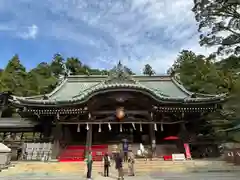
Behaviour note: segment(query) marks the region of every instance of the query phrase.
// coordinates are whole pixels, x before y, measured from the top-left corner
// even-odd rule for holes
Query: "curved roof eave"
[[[57,93],[67,82],[68,81],[68,77],[67,77],[63,79],[55,89],[51,92],[45,95],[48,97],[50,97]]]
[[[13,98],[12,101],[13,104],[21,106],[30,106],[53,107],[72,106],[72,105],[85,103],[91,98],[99,94],[108,92],[119,91],[137,91],[149,96],[159,103],[171,103],[190,104],[194,104],[215,103],[223,101],[226,97],[226,95],[225,94],[219,95],[213,96],[215,97],[192,98],[188,97],[189,98],[181,98],[167,97],[162,95],[158,93],[152,89],[142,86],[138,84],[110,84],[104,85],[100,83],[99,85],[92,89],[92,88],[84,92],[84,93],[69,100],[37,100],[27,99],[16,97]]]
[[[171,77],[172,82],[182,91],[188,95],[190,96],[194,94],[196,93],[194,93],[189,91],[184,87],[180,81],[180,80],[177,79],[177,75],[175,75]]]

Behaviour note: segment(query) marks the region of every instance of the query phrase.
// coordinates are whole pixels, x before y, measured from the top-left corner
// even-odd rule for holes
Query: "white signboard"
[[[185,155],[183,154],[172,154],[172,160],[175,161],[185,161]]]

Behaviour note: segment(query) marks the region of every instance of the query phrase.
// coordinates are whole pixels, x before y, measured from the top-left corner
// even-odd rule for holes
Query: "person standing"
[[[92,153],[93,152],[89,151],[86,159],[87,169],[87,179],[91,180],[89,179],[91,179],[92,171],[92,166],[93,162],[92,157]]]
[[[110,161],[110,155],[109,157],[108,153],[105,153],[104,157],[103,157],[104,171],[104,176],[107,177],[109,176],[109,171],[110,163],[111,159]]]
[[[117,152],[115,162],[116,168],[118,171],[118,180],[123,180],[124,179],[123,166],[123,160],[119,152],[118,154]]]
[[[135,160],[133,152],[129,152],[128,161],[128,168],[129,176],[135,176],[134,167]]]
[[[127,162],[128,160],[128,153],[129,145],[127,139],[123,139],[123,143],[122,146],[124,147],[122,147],[124,155],[124,162]]]

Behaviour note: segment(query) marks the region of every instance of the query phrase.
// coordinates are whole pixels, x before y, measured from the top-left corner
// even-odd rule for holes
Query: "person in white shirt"
[[[128,157],[128,168],[129,176],[135,176],[134,167],[135,159],[134,155],[132,151],[130,151]]]

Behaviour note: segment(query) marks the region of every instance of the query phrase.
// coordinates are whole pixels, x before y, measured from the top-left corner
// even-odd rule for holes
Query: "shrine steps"
[[[157,173],[157,174],[169,172],[174,173],[180,173],[178,172],[184,173],[193,172],[197,170],[202,173],[211,172],[226,172],[226,170],[230,172],[240,172],[240,166],[234,166],[223,161],[206,161],[202,160],[182,161],[177,162],[169,161],[157,160],[152,161],[147,161],[147,162],[140,160],[136,160],[135,166],[136,176],[145,175],[151,173]],[[24,174],[29,177],[29,174],[31,174],[30,179],[35,179],[32,175],[34,174],[38,176],[42,174],[46,174],[48,179],[52,179],[53,175],[56,175],[58,177],[65,176],[69,179],[76,179],[71,177],[72,175],[76,175],[80,178],[85,176],[87,168],[85,162],[71,162],[67,163],[49,162],[50,163],[42,162],[23,162],[19,161],[21,162],[16,162],[14,167],[7,170],[1,172],[2,178],[4,175],[7,180],[6,175],[10,175],[12,180],[14,174],[21,178]],[[103,170],[103,166],[102,162],[98,161],[93,163],[92,172],[93,178],[102,174]],[[110,176],[117,177],[117,172],[114,162],[110,168]],[[128,164],[124,162],[124,172],[127,177],[128,171]],[[55,179],[61,179],[60,177]],[[40,179],[45,179],[44,177]]]
[[[58,161],[61,162],[75,162],[84,161],[85,157],[85,152],[86,146],[82,145],[69,145],[62,151],[58,158]],[[108,145],[94,145],[90,147],[91,151],[92,151],[92,155],[93,161],[102,161],[102,157],[108,150]]]

